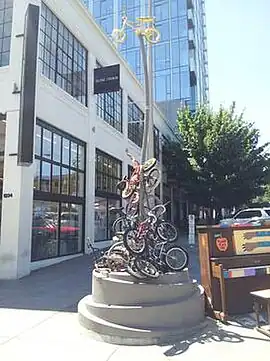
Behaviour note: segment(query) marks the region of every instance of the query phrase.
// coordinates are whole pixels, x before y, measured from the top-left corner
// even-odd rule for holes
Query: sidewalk
[[[250,317],[240,318],[233,324],[226,326],[210,321],[207,327],[201,333],[185,339],[173,345],[165,346],[137,347],[128,347],[106,344],[92,340],[84,329],[78,324],[76,311],[77,303],[82,297],[90,292],[90,285],[89,257],[85,256],[34,272],[29,277],[16,281],[0,281],[0,361],[46,361],[58,358],[65,361],[83,359],[94,361],[152,360],[161,361],[194,360],[199,357],[208,360],[229,361],[240,360],[251,361],[259,357],[261,361],[269,360],[270,340],[253,330],[254,322]],[[191,251],[191,264],[196,258],[196,254]]]

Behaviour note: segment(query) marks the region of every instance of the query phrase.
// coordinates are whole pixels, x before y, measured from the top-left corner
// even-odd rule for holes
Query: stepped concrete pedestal
[[[138,280],[124,272],[93,272],[93,288],[92,295],[85,296],[78,304],[79,323],[90,332],[92,336],[96,339],[111,343],[130,345],[153,345],[173,341],[196,331],[205,325],[205,308],[203,288],[195,281],[189,278],[188,269],[181,272],[161,275],[158,279]]]

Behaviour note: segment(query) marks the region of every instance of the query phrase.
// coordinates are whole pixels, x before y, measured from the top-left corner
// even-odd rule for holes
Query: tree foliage
[[[269,144],[259,145],[259,130],[255,128],[253,123],[245,121],[242,114],[237,115],[235,111],[235,103],[228,109],[221,107],[217,112],[205,106],[200,107],[193,113],[187,108],[178,111],[178,126],[182,142],[167,144],[165,160],[172,177],[175,173],[180,185],[184,185],[194,202],[201,205],[220,208],[225,207],[238,206],[260,195],[263,191],[263,186],[269,181],[270,167],[270,154],[266,151]],[[172,157],[168,156],[172,152]]]

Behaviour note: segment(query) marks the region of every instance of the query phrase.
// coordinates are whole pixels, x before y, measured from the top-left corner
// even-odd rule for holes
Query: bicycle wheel
[[[145,250],[146,246],[146,243],[144,239],[140,238],[138,238],[138,234],[137,230],[130,230],[126,232],[124,236],[124,244],[127,249],[130,253],[137,254],[143,254]]]
[[[114,29],[111,35],[113,40],[114,41],[118,43],[121,43],[125,41],[126,35],[125,31],[124,31],[120,29]]]
[[[109,256],[113,253],[117,251],[118,253],[118,251],[123,252],[121,251],[125,250],[124,244],[123,241],[119,241],[115,243],[109,248],[109,250],[107,252],[107,256]]]
[[[148,27],[150,28],[146,28],[144,32],[145,37],[148,42],[154,44],[159,42],[160,40],[160,32],[154,27]]]
[[[186,250],[185,250],[181,247],[177,247],[173,246],[166,251],[165,260],[166,265],[172,270],[175,271],[180,271],[187,267],[189,258],[188,259],[188,254]]]
[[[126,270],[129,274],[137,279],[139,279],[141,280],[146,278],[146,276],[139,272],[139,271],[135,265],[134,259],[130,260],[126,267]]]
[[[160,222],[157,226],[157,233],[160,238],[164,241],[170,242],[174,242],[178,237],[178,233],[176,228],[175,226],[168,222]]]
[[[146,177],[146,189],[147,193],[149,193],[151,192],[159,185],[160,181],[160,172],[157,168],[153,168]]]
[[[149,213],[154,215],[158,218],[162,216],[165,212],[166,214],[166,208],[163,204],[159,204],[155,206],[149,211]]]
[[[112,225],[112,232],[115,234],[125,232],[129,227],[129,223],[126,218],[127,217],[123,216],[115,220]]]
[[[135,265],[139,271],[140,272],[147,277],[152,278],[158,278],[159,276],[159,272],[155,265],[148,260],[144,259],[146,258],[141,258],[139,257],[134,260]]]
[[[152,158],[148,160],[142,165],[143,172],[145,173],[149,171],[156,165],[157,161],[155,158]]]

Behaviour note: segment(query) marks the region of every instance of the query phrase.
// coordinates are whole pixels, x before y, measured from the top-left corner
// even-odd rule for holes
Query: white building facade
[[[95,23],[90,14],[79,0],[0,0],[0,28],[4,30],[0,36],[0,146],[0,169],[2,200],[0,254],[0,279],[16,279],[29,274],[32,270],[80,255],[88,252],[87,238],[101,246],[111,238],[110,228],[114,215],[110,212],[110,208],[120,206],[121,200],[115,186],[122,176],[128,173],[129,160],[126,154],[126,149],[136,157],[140,158],[141,126],[138,122],[143,119],[144,103],[144,93],[139,83],[125,62],[117,53],[113,46]],[[36,84],[33,147],[33,164],[18,165],[18,144],[21,115],[21,99],[23,92],[22,72],[24,65],[25,15],[30,3],[39,7]],[[95,67],[120,64],[121,91],[94,95],[93,90],[93,77]],[[155,149],[158,158],[161,137],[172,135],[161,113],[156,107],[154,111],[155,129]],[[29,144],[31,144],[31,134],[29,134]]]

